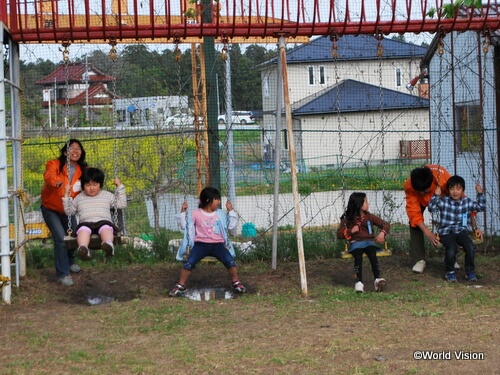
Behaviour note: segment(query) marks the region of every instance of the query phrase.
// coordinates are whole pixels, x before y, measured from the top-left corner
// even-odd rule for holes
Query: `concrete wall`
[[[338,223],[352,191],[332,191],[328,192],[314,193],[306,197],[301,197],[300,208],[301,212],[302,226],[306,227],[323,226]],[[240,221],[236,232],[240,235],[242,225],[247,222],[253,222],[258,229],[268,229],[272,227],[273,207],[273,195],[259,195],[253,196],[237,197],[233,204],[240,217]],[[408,220],[405,212],[404,191],[386,191],[384,195],[392,197],[383,203],[383,191],[366,191],[370,206],[370,211],[393,223],[400,223],[407,224]],[[158,205],[160,212],[160,227],[172,230],[179,230],[174,216],[179,212],[184,195],[166,194],[161,197]],[[294,207],[292,194],[281,194],[279,201],[279,227],[288,226],[294,227]],[[150,225],[154,226],[152,207],[151,201],[146,201]],[[197,207],[197,198],[188,196],[189,212]],[[222,197],[222,205],[225,206],[226,197]],[[430,222],[430,215],[427,221]]]

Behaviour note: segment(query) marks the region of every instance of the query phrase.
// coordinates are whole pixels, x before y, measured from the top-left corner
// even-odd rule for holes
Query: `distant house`
[[[347,161],[354,162],[379,161],[385,159],[416,158],[429,159],[429,124],[427,91],[428,87],[424,76],[418,83],[418,90],[409,90],[408,83],[421,74],[420,63],[426,52],[427,48],[396,40],[383,38],[380,42],[372,36],[353,36],[347,35],[339,38],[335,45],[330,38],[320,37],[287,52],[288,92],[291,105],[297,157],[303,169],[338,164],[340,148]],[[278,59],[273,59],[260,66],[262,83],[264,117],[262,123],[264,130],[264,145],[273,144],[276,124],[276,113],[283,113],[284,104],[277,105]],[[282,156],[286,161],[288,155],[286,137],[282,136],[284,148]],[[283,120],[281,129],[287,129]]]
[[[445,167],[453,174],[461,175],[466,180],[466,193],[475,198],[475,184],[479,183],[486,188],[487,200],[487,208],[486,213],[478,215],[480,227],[490,234],[500,234],[499,200],[500,191],[499,172],[499,141],[498,133],[500,113],[499,97],[500,81],[499,63],[500,59],[500,31],[489,31],[487,38],[481,32],[467,31],[465,32],[453,32],[444,36],[436,35],[422,63],[424,69],[428,70],[430,86],[430,119],[432,154],[432,161]]]
[[[46,90],[50,90],[50,98],[53,103],[56,101],[58,105],[66,105],[66,101],[71,105],[83,105],[100,106],[109,104],[112,98],[112,94],[108,88],[108,84],[114,81],[114,77],[109,76],[92,66],[92,63],[77,63],[66,66],[60,65],[57,69],[47,76],[35,82],[37,85],[41,85]],[[49,103],[49,97],[44,95],[42,103],[42,107],[48,107]]]
[[[166,125],[167,118],[175,114],[184,112],[185,113],[189,112],[189,100],[187,96],[158,96],[154,97],[122,98],[115,101],[114,106],[116,113],[117,127],[133,127],[137,126],[152,127],[160,127]]]
[[[148,127],[163,126],[166,118],[174,114],[189,111],[188,96],[165,96],[130,98],[121,98],[114,96],[108,85],[114,82],[116,78],[107,75],[94,67],[91,62],[59,66],[53,73],[35,82],[43,87],[43,97],[42,106],[47,111],[56,109],[60,114],[59,118],[63,117],[67,109],[74,122],[69,126],[77,127],[82,125],[76,119],[85,117],[90,125],[99,125],[123,127],[132,127],[139,126]],[[116,116],[111,115],[114,109]]]
[[[70,116],[74,118],[81,112],[85,112],[89,121],[98,119],[102,114],[111,110],[111,104],[114,96],[108,85],[113,82],[115,78],[107,75],[96,68],[90,63],[74,63],[76,64],[61,65],[57,69],[47,76],[34,83],[43,87],[43,96],[42,107],[48,110],[52,107],[57,108],[63,113],[64,110],[68,110]],[[80,124],[72,124],[72,126],[77,126]]]
[[[294,120],[294,128],[300,129],[300,150],[305,162],[304,167],[336,167],[339,162],[339,155],[343,153],[343,162],[350,164],[359,164],[367,161],[396,159],[410,157],[405,152],[403,146],[408,140],[413,139],[423,144],[424,150],[429,150],[425,142],[428,136],[428,130],[425,126],[428,122],[428,115],[429,100],[424,98],[349,79],[347,79],[292,106],[292,113]],[[429,155],[424,153],[413,156],[425,159]]]

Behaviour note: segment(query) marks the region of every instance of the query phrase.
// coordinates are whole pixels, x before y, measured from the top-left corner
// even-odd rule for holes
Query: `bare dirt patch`
[[[11,306],[2,306],[1,321],[5,363],[1,372],[7,374],[167,374],[283,374],[384,373],[388,374],[421,373],[480,373],[497,374],[500,358],[498,310],[499,306],[500,260],[495,248],[477,256],[477,271],[481,277],[477,283],[468,283],[460,270],[456,286],[445,282],[441,255],[430,258],[425,274],[412,274],[409,258],[403,255],[380,258],[381,268],[389,284],[383,294],[373,294],[373,279],[369,265],[365,260],[365,294],[354,294],[351,259],[307,261],[306,267],[309,296],[302,296],[298,263],[279,263],[275,271],[264,263],[240,264],[240,275],[248,290],[246,295],[231,300],[194,302],[186,299],[167,297],[168,290],[177,282],[181,264],[172,264],[116,266],[112,264],[94,269],[84,264],[82,272],[73,275],[75,286],[67,287],[57,284],[53,269],[31,270],[19,289],[14,288]],[[188,288],[229,288],[228,275],[221,264],[199,265],[189,280]],[[429,350],[452,359],[415,360],[412,354],[417,350]],[[483,360],[458,359],[453,357],[483,352]],[[103,305],[90,306],[89,300],[102,297]],[[463,256],[458,260],[463,266]]]

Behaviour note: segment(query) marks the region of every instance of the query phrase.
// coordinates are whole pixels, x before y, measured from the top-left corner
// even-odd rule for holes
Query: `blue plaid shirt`
[[[478,212],[485,211],[486,205],[486,199],[484,193],[478,193],[475,201],[468,197],[464,197],[458,201],[453,200],[450,196],[446,196],[442,198],[435,194],[431,199],[428,206],[429,212],[440,212],[440,221],[438,233],[441,235],[446,235],[452,233],[458,233],[464,230],[467,230],[469,224],[470,224],[472,212]]]

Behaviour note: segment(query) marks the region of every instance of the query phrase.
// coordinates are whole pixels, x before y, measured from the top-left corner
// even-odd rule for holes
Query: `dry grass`
[[[401,255],[380,259],[382,270],[389,283],[385,293],[373,293],[372,278],[369,266],[365,263],[366,294],[355,294],[351,275],[352,261],[337,259],[307,263],[308,298],[301,294],[299,268],[297,263],[281,263],[276,271],[262,263],[240,264],[240,275],[250,292],[229,300],[193,301],[183,298],[169,298],[165,295],[178,277],[180,264],[159,264],[154,266],[100,267],[93,269],[84,265],[83,271],[75,276],[75,286],[67,288],[56,283],[52,269],[30,270],[20,289],[14,289],[13,304],[1,307],[2,374],[385,374],[498,373],[499,354],[500,258],[494,254],[478,255],[477,268],[482,278],[476,283],[468,283],[461,277],[457,284],[449,284],[444,281],[441,257],[431,258],[425,274],[412,275],[408,258]],[[228,287],[227,274],[220,264],[199,266],[189,281],[189,287]],[[484,360],[415,360],[412,355],[417,349],[454,354],[461,351],[484,354]],[[116,302],[90,307],[86,301],[92,296],[112,296]]]

